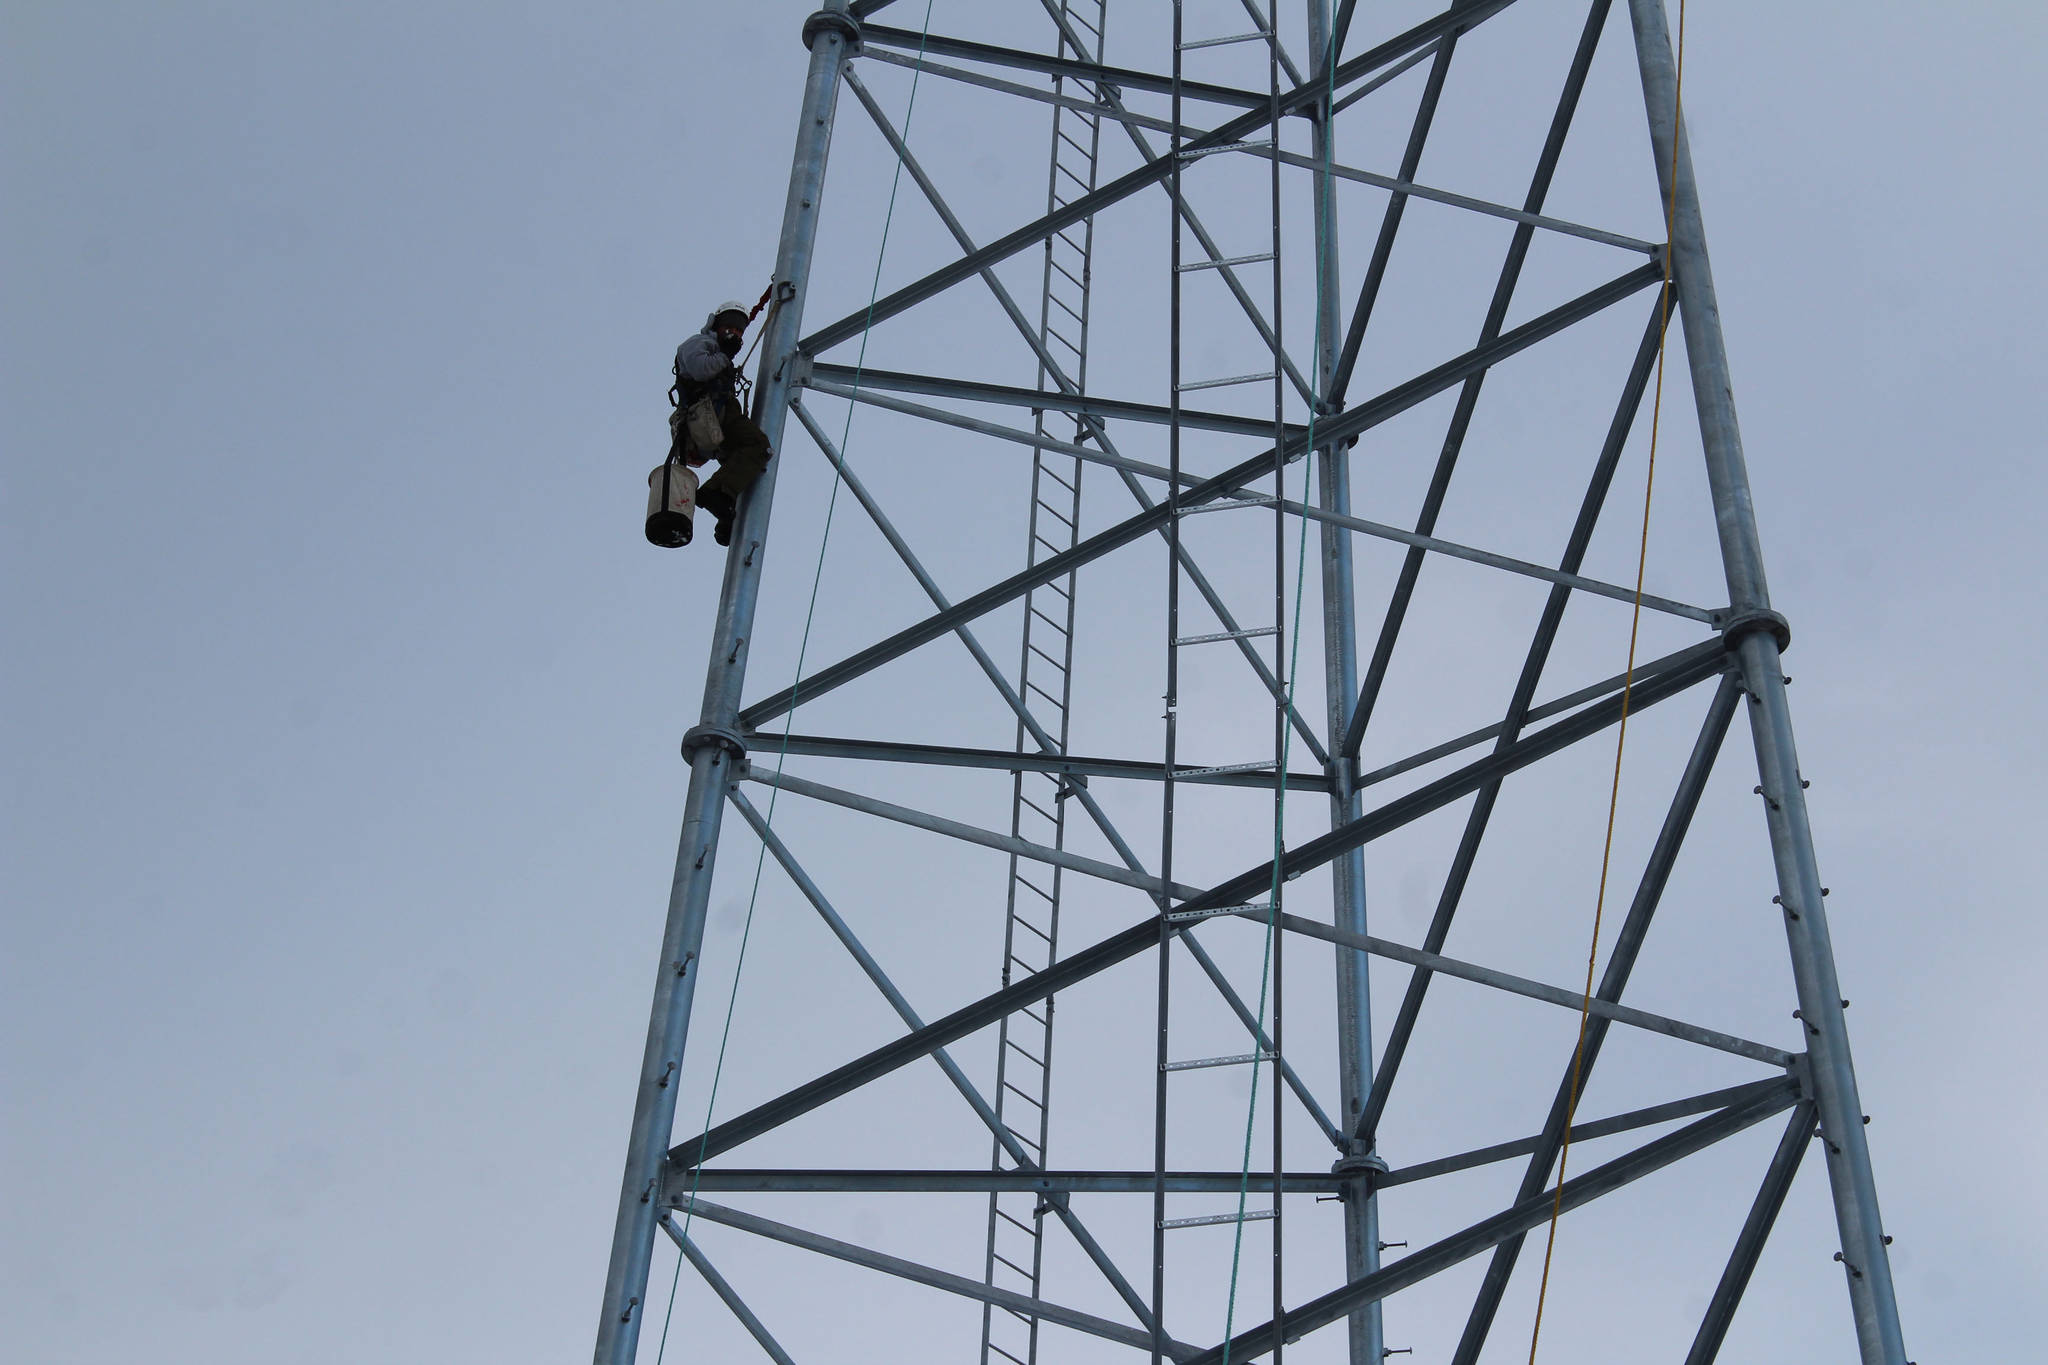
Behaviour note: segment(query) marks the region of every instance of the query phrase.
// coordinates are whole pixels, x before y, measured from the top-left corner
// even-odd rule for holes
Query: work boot
[[[736,513],[736,503],[730,494],[718,489],[706,488],[699,491],[698,504],[701,509],[710,512],[715,517],[714,541],[723,547],[730,544],[732,523]]]

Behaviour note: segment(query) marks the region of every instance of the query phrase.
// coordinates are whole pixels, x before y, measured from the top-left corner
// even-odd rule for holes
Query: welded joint
[[[1791,637],[1789,622],[1780,612],[1766,608],[1754,608],[1738,611],[1731,611],[1717,622],[1725,647],[1732,653],[1738,649],[1743,638],[1759,630],[1766,630],[1774,636],[1781,652],[1789,648]]]
[[[844,11],[820,10],[806,18],[801,31],[802,41],[807,50],[813,47],[818,36],[827,31],[838,33],[846,43],[848,56],[858,55],[861,49],[862,30],[858,20]]]
[[[743,737],[737,730],[727,726],[700,724],[689,729],[682,739],[680,749],[685,760],[693,762],[697,751],[707,746],[714,746],[734,760],[743,760],[747,753],[747,746]]]

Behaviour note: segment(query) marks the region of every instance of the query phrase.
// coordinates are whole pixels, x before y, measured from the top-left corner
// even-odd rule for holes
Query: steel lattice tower
[[[600,1365],[635,1361],[663,1232],[772,1359],[786,1360],[772,1302],[717,1271],[693,1233],[708,1224],[973,1310],[923,1318],[911,1344],[861,1342],[838,1355],[997,1360],[1244,1360],[1289,1350],[1369,1365],[1419,1339],[1453,1362],[1523,1358],[1546,1224],[1597,1227],[1613,1358],[1714,1360],[1808,1150],[1819,1147],[1859,1358],[1906,1365],[1781,665],[1791,632],[1766,586],[1663,0],[1458,0],[1434,15],[1324,0],[1107,7],[1105,0],[953,8],[937,20],[1008,40],[887,27],[888,0],[833,0],[803,26],[810,62],[760,364],[759,419],[779,455],[742,507],[721,591],[700,720],[682,740],[691,776],[597,1342]],[[800,1066],[705,1132],[674,1133],[681,1082],[709,1064],[704,1028],[684,1065],[728,807],[887,1003],[893,1038],[812,1037]],[[801,600],[759,600],[780,476],[840,480],[907,573],[863,590],[895,602],[854,650],[746,690],[756,630],[795,633]],[[943,246],[870,304],[813,283],[828,155],[843,92],[868,118],[858,176],[893,170]],[[1016,207],[1000,232],[972,227],[861,72],[965,92],[1052,154],[976,197]],[[833,433],[850,406],[890,430],[893,451],[977,449],[1002,493],[936,523],[986,569],[955,596],[926,563],[933,509],[892,502]],[[856,900],[928,917],[953,997],[914,1003],[857,931]],[[809,811],[955,852],[861,888],[873,860],[803,856]],[[1502,150],[1534,146],[1511,193],[1444,189],[1423,162],[1459,125]],[[1633,589],[1638,499],[1700,564],[1691,601]],[[789,1211],[854,1196],[899,1208],[894,1250],[818,1233]],[[1693,1270],[1708,1266],[1685,1316],[1618,1285],[1629,1264]],[[845,700],[966,677],[976,704],[894,712]],[[1607,893],[1597,979],[1571,964],[1593,922],[1595,871]],[[1611,882],[1598,833],[1627,735]],[[1638,489],[1659,398],[1664,444],[1656,499]],[[1478,62],[1484,106],[1457,125],[1458,78]],[[1736,727],[1753,739],[1755,773],[1722,749]],[[816,704],[832,730],[793,732],[792,712]],[[1646,648],[1622,669],[1638,596]],[[1596,212],[1556,206],[1564,175]]]

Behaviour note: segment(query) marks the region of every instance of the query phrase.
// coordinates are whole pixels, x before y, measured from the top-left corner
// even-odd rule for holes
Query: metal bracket
[[[847,13],[829,10],[820,10],[809,16],[802,26],[802,41],[807,49],[811,48],[819,34],[828,30],[839,33],[847,44],[849,56],[858,54],[861,48],[861,28],[859,22]]]
[[[707,745],[715,745],[735,759],[745,758],[747,747],[740,733],[730,727],[700,724],[687,731],[681,742],[681,754],[688,761],[693,761],[697,750]]]
[[[1818,1100],[1814,1084],[1810,1056],[1804,1053],[1794,1055],[1786,1065],[1787,1074],[1797,1082],[1801,1099],[1810,1102]]]
[[[1783,615],[1766,607],[1731,613],[1719,624],[1725,647],[1732,653],[1737,649],[1743,637],[1757,630],[1767,630],[1774,636],[1781,652],[1789,647],[1791,636],[1789,623]]]

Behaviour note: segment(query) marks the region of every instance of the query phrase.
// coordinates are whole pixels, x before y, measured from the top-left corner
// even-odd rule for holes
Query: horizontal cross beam
[[[757,733],[746,736],[751,747],[798,755],[1014,771],[1040,772],[1075,778],[1102,777],[1162,781],[1165,768],[1158,762],[974,748],[790,734]],[[1269,790],[1276,786],[1272,772],[1209,772],[1193,777],[1198,765],[1176,765],[1174,781]],[[1329,791],[1329,778],[1318,772],[1291,772],[1285,781],[1289,790]]]
[[[1155,1177],[1153,1171],[896,1170],[821,1170],[729,1168],[675,1173],[675,1192],[686,1197],[691,1186],[701,1192],[997,1193],[1153,1193]],[[1274,1181],[1271,1172],[1220,1171],[1166,1171],[1165,1186],[1169,1192],[1237,1194],[1245,1180],[1253,1193],[1271,1193]],[[1281,1177],[1282,1193],[1331,1194],[1343,1191],[1348,1178],[1330,1173],[1290,1172]]]
[[[861,389],[913,393],[965,401],[1165,425],[1176,419],[1168,407],[1093,395],[996,384],[814,361],[800,380],[808,387],[814,381],[851,386],[857,381]],[[1271,418],[1254,418],[1182,408],[1177,416],[1181,427],[1270,439],[1275,428]],[[1289,436],[1306,435],[1306,426],[1291,422],[1286,429]]]
[[[1170,93],[1175,86],[1172,77],[946,36],[867,24],[862,29],[862,45],[888,47],[1062,77],[1066,79],[1158,93]],[[1270,94],[1209,83],[1182,80],[1179,87],[1183,97],[1248,110],[1264,111],[1270,106]]]

